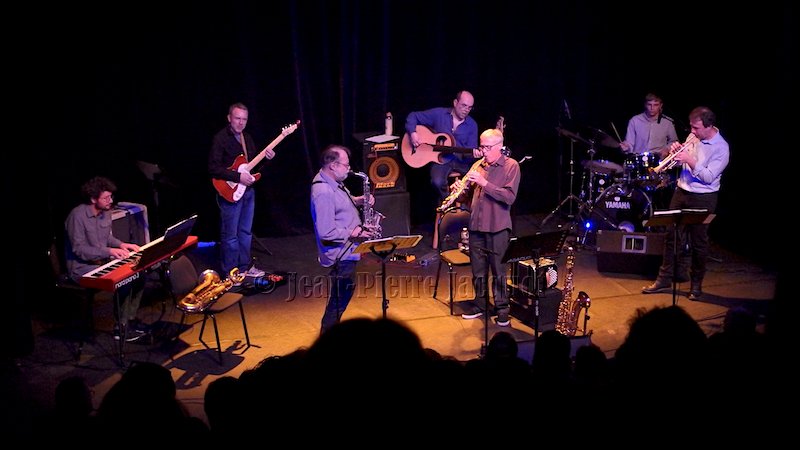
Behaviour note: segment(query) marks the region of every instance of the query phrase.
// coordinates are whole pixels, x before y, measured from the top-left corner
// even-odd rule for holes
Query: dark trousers
[[[663,259],[659,271],[659,278],[665,280],[672,280],[674,272],[681,278],[688,272],[693,286],[701,286],[706,270],[706,264],[709,252],[708,224],[696,224],[694,225],[679,225],[678,230],[678,263],[676,272],[674,262],[675,236],[674,229],[669,228],[666,235]],[[705,209],[710,213],[715,213],[718,199],[718,193],[693,193],[677,188],[674,193],[670,203],[669,209],[684,209],[688,208]],[[685,251],[688,244],[689,250]]]
[[[510,230],[506,229],[498,232],[491,233],[474,231],[470,230],[469,234],[470,256],[476,302],[479,309],[484,309],[488,291],[489,270],[491,270],[493,277],[493,293],[495,306],[499,311],[508,308],[508,299],[506,291],[506,270],[502,258],[509,244]]]
[[[330,287],[329,297],[321,323],[321,334],[339,322],[353,295],[355,288],[355,273],[357,261],[340,261],[332,267],[329,275]]]

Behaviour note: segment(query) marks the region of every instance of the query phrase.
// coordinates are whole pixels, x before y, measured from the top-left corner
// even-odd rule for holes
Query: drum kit
[[[651,169],[657,167],[660,161],[659,152],[648,152],[637,154],[622,152],[619,140],[596,128],[587,127],[578,133],[561,128],[556,129],[560,135],[570,139],[571,144],[580,143],[588,146],[587,154],[589,158],[582,161],[583,172],[580,185],[581,189],[579,195],[569,194],[553,212],[544,219],[543,225],[568,204],[574,201],[578,204],[577,215],[568,217],[581,224],[587,233],[591,228],[631,231],[646,231],[643,222],[651,216],[653,207],[651,197],[653,193],[669,184],[669,175],[664,173],[654,173]]]

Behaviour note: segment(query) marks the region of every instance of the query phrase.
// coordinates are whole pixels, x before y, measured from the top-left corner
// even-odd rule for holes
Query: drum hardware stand
[[[573,202],[578,205],[578,211],[584,207],[585,203],[581,197],[575,195],[573,190],[575,173],[574,144],[578,136],[564,130],[558,129],[560,134],[562,134],[570,138],[570,149],[569,172],[569,195],[563,199],[555,209],[542,221],[541,225],[543,226],[553,218],[557,213],[563,209],[565,205],[569,204],[569,212],[567,217],[571,223],[574,223],[576,216],[573,212]],[[590,148],[593,154],[594,151],[590,142]]]

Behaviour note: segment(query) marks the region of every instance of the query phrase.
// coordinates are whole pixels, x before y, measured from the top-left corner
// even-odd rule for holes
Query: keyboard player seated
[[[88,202],[74,207],[66,219],[65,225],[68,241],[66,252],[66,262],[70,278],[77,283],[83,275],[114,259],[123,259],[129,257],[132,253],[140,250],[137,244],[124,242],[112,235],[112,216],[113,194],[116,190],[115,184],[109,179],[97,176],[87,181],[82,187],[82,193]],[[122,337],[129,342],[137,341],[148,335],[148,328],[136,316],[144,291],[144,277],[138,277],[130,282],[119,287],[116,292],[118,301],[113,302],[116,322],[114,329],[114,338],[118,340]]]

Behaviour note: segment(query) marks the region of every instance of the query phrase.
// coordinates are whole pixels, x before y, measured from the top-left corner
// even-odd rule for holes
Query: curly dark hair
[[[116,185],[109,179],[101,176],[97,176],[84,183],[81,189],[82,193],[86,196],[87,200],[98,199],[101,194],[106,191],[113,193],[117,190]]]

